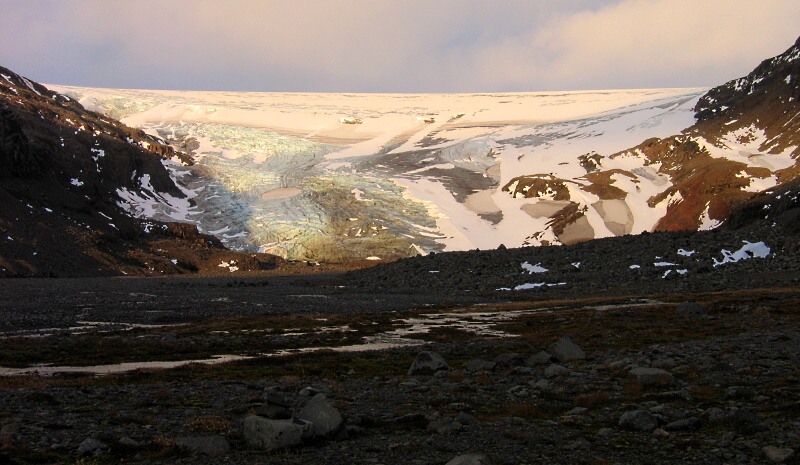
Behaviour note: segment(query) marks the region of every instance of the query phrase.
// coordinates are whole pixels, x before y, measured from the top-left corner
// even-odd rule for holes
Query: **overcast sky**
[[[779,54],[791,46],[800,34],[800,0],[245,0],[0,0],[0,65],[40,82],[69,85],[129,88],[258,91],[369,92],[482,92],[714,86],[749,73],[761,60]]]

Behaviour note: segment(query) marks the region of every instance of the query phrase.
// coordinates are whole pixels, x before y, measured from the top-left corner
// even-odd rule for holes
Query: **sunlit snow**
[[[734,252],[723,249],[721,252],[723,256],[722,260],[713,259],[715,267],[728,263],[732,263],[753,258],[767,258],[771,252],[771,249],[763,242],[752,243],[744,240],[744,246]]]
[[[652,207],[647,201],[671,187],[668,177],[637,154],[602,159],[603,170],[616,170],[613,184],[628,193],[624,200],[602,201],[587,190],[586,170],[577,157],[592,152],[609,155],[636,145],[647,138],[672,136],[695,122],[693,108],[704,89],[621,90],[498,94],[319,94],[194,92],[72,88],[52,86],[84,104],[170,142],[180,150],[192,151],[197,164],[187,168],[175,163],[168,167],[188,198],[182,199],[152,190],[144,176],[138,176],[140,191],[120,190],[121,206],[139,217],[196,223],[203,232],[223,231],[217,237],[234,249],[275,253],[291,259],[390,258],[446,250],[494,249],[501,244],[511,247],[561,243],[552,228],[552,198],[515,198],[501,189],[521,174],[540,174],[566,180],[570,197],[585,213],[585,233],[594,238],[650,231],[671,204],[680,200],[679,193]],[[764,156],[764,161],[783,166],[772,156]]]

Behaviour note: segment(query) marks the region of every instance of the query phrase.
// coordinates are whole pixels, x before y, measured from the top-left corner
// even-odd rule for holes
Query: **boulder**
[[[311,425],[305,422],[292,420],[281,420],[269,419],[253,415],[245,418],[243,424],[243,432],[246,443],[251,447],[261,449],[265,451],[271,451],[301,445],[304,436],[311,429]]]
[[[336,435],[343,425],[343,419],[339,411],[328,403],[325,394],[320,393],[314,396],[298,414],[298,419],[306,421],[312,424],[311,430],[314,437],[321,437],[330,438]]]
[[[423,351],[418,354],[408,371],[408,375],[430,375],[440,370],[449,370],[449,366],[442,356],[437,353],[429,351]]]
[[[784,463],[789,460],[794,456],[795,451],[790,448],[781,448],[774,446],[766,446],[761,449],[767,457],[774,463]]]
[[[550,363],[553,357],[551,354],[545,351],[541,351],[533,355],[528,358],[525,363],[526,365],[531,367],[539,365],[542,365]]]
[[[554,357],[562,363],[564,363],[575,360],[585,359],[586,356],[583,350],[568,337],[565,336],[561,338],[556,342],[550,345],[547,350]]]
[[[556,364],[552,364],[544,370],[543,374],[545,378],[551,378],[568,374],[570,370],[560,365]]]
[[[658,426],[658,420],[654,415],[647,411],[643,410],[635,410],[623,413],[620,418],[618,424],[620,428],[634,431],[651,432]]]
[[[464,426],[459,422],[451,418],[444,418],[431,421],[427,426],[427,431],[441,435],[446,435],[455,433],[463,430]]]
[[[671,384],[673,380],[673,375],[667,371],[659,368],[636,367],[629,371],[629,375],[637,380],[646,386],[665,386]]]
[[[80,455],[86,455],[90,454],[97,455],[108,452],[110,449],[110,447],[104,443],[97,440],[91,437],[89,437],[82,441],[79,445],[76,452]]]

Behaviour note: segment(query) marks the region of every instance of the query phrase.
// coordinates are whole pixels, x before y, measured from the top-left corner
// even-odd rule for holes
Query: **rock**
[[[211,457],[221,457],[226,455],[230,451],[230,446],[228,442],[224,437],[216,435],[210,436],[184,437],[177,438],[175,442],[177,447],[195,454],[204,455]]]
[[[271,451],[296,446],[301,444],[304,436],[311,428],[310,424],[293,420],[279,420],[269,419],[253,415],[245,418],[243,424],[243,433],[246,443],[251,447],[257,448],[267,451]]]
[[[767,457],[774,463],[784,463],[789,460],[794,456],[795,451],[790,448],[781,448],[774,446],[766,446],[761,449]]]
[[[551,388],[550,382],[546,379],[539,379],[541,380],[531,381],[528,384],[533,387],[542,391],[549,391]]]
[[[456,420],[463,425],[470,425],[478,423],[478,419],[472,415],[462,411],[456,416]]]
[[[298,394],[303,397],[311,397],[318,394],[319,392],[318,390],[309,386],[300,390]]]
[[[447,462],[446,465],[491,465],[492,462],[483,454],[465,454],[456,457]]]
[[[663,440],[669,439],[671,435],[669,432],[661,428],[658,428],[653,431],[652,436],[655,439],[660,441]]]
[[[675,312],[679,314],[689,315],[693,315],[697,316],[702,315],[706,315],[707,313],[704,307],[692,300],[679,304]]]
[[[700,420],[695,417],[690,417],[671,422],[664,426],[664,429],[668,431],[681,431],[694,430],[700,427]]]
[[[543,374],[545,378],[551,378],[565,375],[569,373],[569,369],[557,364],[552,364],[545,369]]]
[[[328,403],[325,395],[320,393],[313,397],[298,414],[297,417],[301,420],[307,421],[311,423],[313,436],[318,437],[332,438],[341,428],[343,424],[343,419],[339,411]]]
[[[545,351],[540,351],[527,359],[525,363],[526,365],[531,367],[539,365],[544,365],[550,363],[553,357],[551,354]]]
[[[523,356],[517,353],[503,353],[496,356],[494,362],[501,366],[513,366],[521,364],[523,361]]]
[[[125,447],[136,448],[141,446],[141,444],[137,441],[133,439],[128,436],[123,436],[123,437],[119,439],[118,444]]]
[[[733,428],[738,432],[745,434],[751,434],[765,429],[758,416],[753,412],[749,410],[740,408],[732,411],[728,414],[726,419]]]
[[[449,366],[442,356],[437,353],[429,351],[422,351],[417,356],[408,371],[408,375],[430,375],[440,370],[449,370]]]
[[[479,359],[475,359],[470,361],[465,364],[465,369],[469,372],[475,373],[476,372],[486,371],[490,371],[494,370],[498,363]]]
[[[432,421],[428,425],[426,429],[430,432],[442,435],[452,434],[462,430],[464,428],[461,423],[451,418],[445,418]]]
[[[636,367],[629,371],[629,375],[636,379],[646,386],[665,386],[671,384],[673,380],[673,375],[667,371],[659,368]]]
[[[516,397],[528,397],[530,394],[528,390],[525,386],[518,385],[508,389],[506,392],[509,395]]]
[[[561,338],[556,342],[552,344],[548,347],[548,351],[554,357],[562,363],[564,363],[575,360],[585,359],[586,355],[580,347],[573,342],[570,338],[565,336]]]
[[[723,423],[727,420],[727,416],[725,412],[721,409],[716,407],[712,407],[706,411],[703,415],[706,419],[709,424],[713,425],[717,425]]]
[[[101,454],[110,450],[109,446],[104,443],[97,440],[93,438],[89,437],[80,443],[77,449],[77,453],[80,455],[86,455],[90,454],[97,455]]]
[[[620,418],[618,423],[619,427],[629,430],[646,432],[654,430],[658,425],[658,421],[656,417],[648,411],[642,410],[636,410],[623,413]]]

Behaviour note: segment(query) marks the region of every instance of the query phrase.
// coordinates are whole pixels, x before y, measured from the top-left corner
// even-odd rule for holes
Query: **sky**
[[[124,88],[284,92],[369,92],[418,93],[501,92],[715,86],[747,74],[764,59],[780,54],[792,45],[800,34],[800,2],[793,0],[483,0],[0,0],[0,65],[42,83],[82,86]]]

